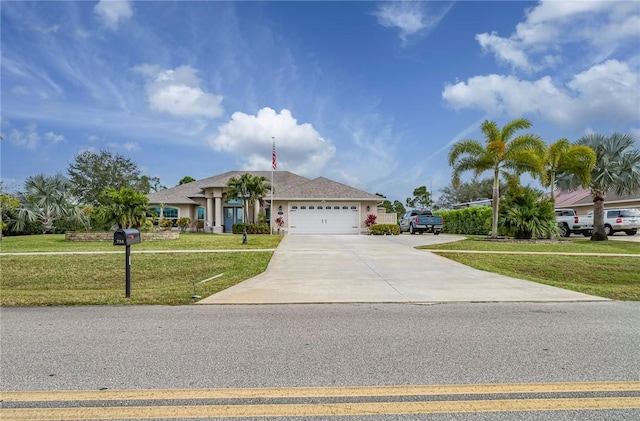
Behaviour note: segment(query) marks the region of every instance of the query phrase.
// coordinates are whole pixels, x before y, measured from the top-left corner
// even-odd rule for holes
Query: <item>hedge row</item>
[[[270,234],[270,229],[269,224],[265,223],[261,223],[255,224],[250,223],[246,225],[248,234]],[[237,223],[232,225],[232,234],[242,234],[244,225],[243,223]]]
[[[369,227],[370,234],[375,235],[399,235],[400,233],[399,225],[395,224],[376,224]]]
[[[485,206],[477,206],[463,209],[442,211],[433,212],[442,216],[444,220],[443,225],[443,233],[454,234],[481,235],[486,235],[491,229],[491,224],[492,208]]]

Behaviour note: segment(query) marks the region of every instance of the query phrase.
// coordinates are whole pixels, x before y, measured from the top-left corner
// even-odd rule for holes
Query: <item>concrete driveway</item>
[[[265,272],[226,290],[201,300],[197,304],[258,304],[281,303],[408,303],[529,301],[592,301],[605,299],[536,283],[477,270],[436,255],[428,251],[415,249],[415,245],[443,243],[455,241],[463,237],[444,235],[403,235],[397,236],[335,235],[287,235],[281,242]]]

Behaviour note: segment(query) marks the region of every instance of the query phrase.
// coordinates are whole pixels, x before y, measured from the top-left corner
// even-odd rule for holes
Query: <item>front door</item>
[[[224,219],[224,232],[231,233],[233,224],[243,222],[243,211],[242,207],[224,207],[223,209]]]

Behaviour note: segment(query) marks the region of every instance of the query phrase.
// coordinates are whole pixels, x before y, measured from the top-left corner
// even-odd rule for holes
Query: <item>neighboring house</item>
[[[365,192],[323,177],[310,179],[285,171],[274,171],[273,211],[270,203],[271,197],[270,193],[249,210],[249,222],[258,221],[258,215],[263,214],[274,230],[276,229],[274,220],[280,215],[284,220],[283,231],[292,234],[358,234],[366,231],[364,224],[367,214],[377,212],[377,206],[383,199],[376,195]],[[243,222],[242,201],[237,198],[226,197],[225,190],[228,180],[233,177],[239,178],[243,174],[248,173],[254,176],[263,176],[271,181],[271,171],[232,171],[149,194],[149,205],[161,217],[176,219],[180,217],[188,217],[192,220],[191,232],[203,226],[204,231],[215,233],[231,232],[233,223]]]
[[[578,190],[571,192],[564,192],[556,191],[555,196],[555,208],[570,208],[575,210],[578,215],[584,215],[593,210],[593,200],[589,190]],[[604,204],[604,209],[615,208],[633,208],[640,209],[640,192],[633,195],[628,195],[620,196],[613,193],[607,194]]]

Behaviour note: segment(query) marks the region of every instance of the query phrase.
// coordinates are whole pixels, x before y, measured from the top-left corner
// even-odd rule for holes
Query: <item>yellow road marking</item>
[[[121,419],[188,418],[221,417],[263,417],[336,416],[407,414],[457,413],[480,412],[509,412],[532,411],[626,409],[640,408],[640,398],[636,397],[620,398],[535,399],[491,400],[457,401],[402,402],[305,404],[230,405],[117,407],[17,409],[1,409],[0,413],[4,421],[20,421],[24,420],[39,421],[60,420]]]
[[[627,381],[625,382],[596,382],[509,384],[440,385],[349,387],[313,387],[267,388],[191,389],[158,389],[83,391],[10,391],[0,392],[0,399],[9,402],[58,401],[151,400],[174,399],[239,399],[262,398],[307,398],[389,396],[465,395],[491,394],[538,393],[605,392],[640,391],[640,382]]]

